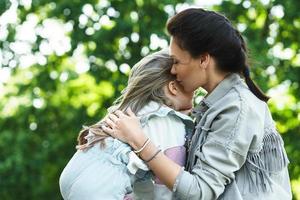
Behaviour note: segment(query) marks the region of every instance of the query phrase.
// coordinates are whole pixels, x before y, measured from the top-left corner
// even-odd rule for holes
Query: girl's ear
[[[168,84],[168,89],[171,95],[177,95],[178,92],[178,88],[175,81],[170,81]]]

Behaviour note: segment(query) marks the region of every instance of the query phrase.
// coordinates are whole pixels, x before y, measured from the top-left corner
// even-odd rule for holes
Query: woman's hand
[[[113,137],[118,139],[128,144],[135,149],[137,149],[141,147],[146,140],[147,139],[143,132],[143,131],[140,124],[139,119],[131,110],[130,107],[127,111],[127,114],[123,113],[122,111],[118,110],[113,113],[110,114],[104,119],[105,123],[109,126],[103,126],[102,129],[107,133]]]
[[[133,112],[129,108],[126,114],[120,111],[117,111],[112,114],[109,114],[104,120],[108,126],[103,126],[102,129],[111,136],[129,144],[132,148],[136,150],[141,149],[147,138],[144,134],[140,124],[139,120]],[[180,174],[181,166],[177,164],[162,153],[159,153],[151,161],[147,163],[148,165],[158,178],[171,190],[172,190],[174,184],[177,176]],[[144,160],[148,160],[159,151],[155,144],[150,141],[140,153],[140,158]]]

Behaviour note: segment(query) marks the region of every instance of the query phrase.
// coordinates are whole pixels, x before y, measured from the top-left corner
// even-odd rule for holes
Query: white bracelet
[[[150,143],[150,139],[148,138],[142,147],[138,150],[134,150],[134,153],[138,154],[139,153],[143,150],[144,150],[146,146]]]

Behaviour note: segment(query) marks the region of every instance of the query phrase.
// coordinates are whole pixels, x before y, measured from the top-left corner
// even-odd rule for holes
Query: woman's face
[[[200,63],[200,58],[195,59],[191,56],[189,52],[181,49],[177,44],[175,39],[171,38],[170,50],[170,54],[173,59],[174,59],[174,63],[171,70],[171,73],[175,75],[177,80],[183,87],[186,92],[190,92],[194,91],[201,86],[205,85],[205,73],[203,69],[201,68]]]

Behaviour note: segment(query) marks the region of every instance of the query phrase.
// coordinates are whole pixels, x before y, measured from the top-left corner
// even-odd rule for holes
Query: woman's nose
[[[174,66],[175,65],[173,65],[170,72],[171,74],[176,75],[176,70]]]

